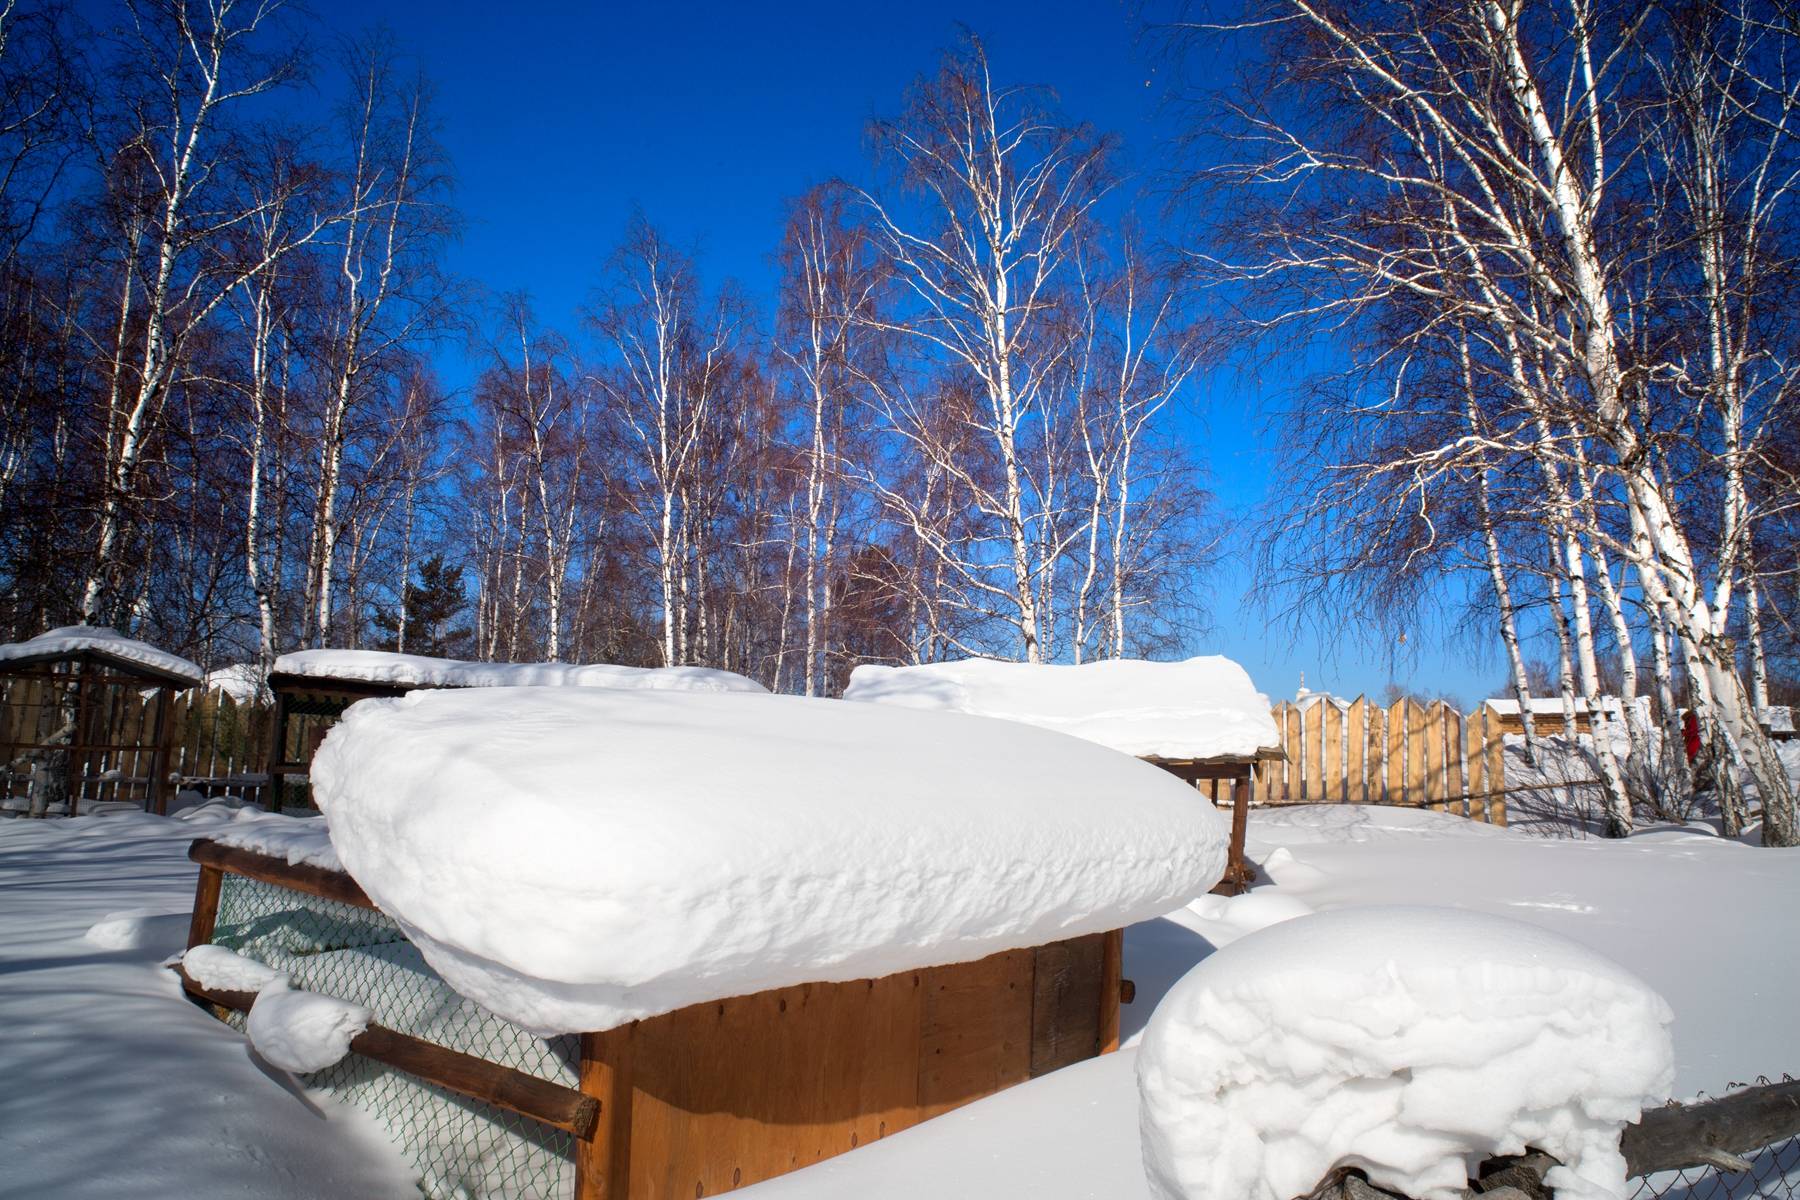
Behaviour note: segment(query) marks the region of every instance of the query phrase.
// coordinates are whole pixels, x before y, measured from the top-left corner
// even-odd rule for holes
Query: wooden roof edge
[[[1281,761],[1287,756],[1279,746],[1264,746],[1249,755],[1218,755],[1199,758],[1189,757],[1173,757],[1161,755],[1139,755],[1140,760],[1160,765],[1227,765],[1250,764],[1266,761]]]
[[[181,690],[201,686],[205,680],[204,675],[196,676],[161,669],[131,658],[111,653],[95,647],[85,647],[81,649],[10,657],[0,661],[0,675],[5,675],[13,668],[59,662],[72,662],[109,667],[133,678],[152,681]]]

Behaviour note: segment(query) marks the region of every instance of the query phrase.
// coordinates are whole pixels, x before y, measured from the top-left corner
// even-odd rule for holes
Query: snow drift
[[[1244,668],[1223,656],[1203,656],[1180,662],[1105,660],[1075,666],[1017,663],[980,659],[899,667],[868,665],[855,667],[843,698],[917,709],[932,709],[1001,718],[1066,733],[1138,757],[1189,759],[1249,756],[1280,743],[1267,697],[1257,692]]]
[[[1199,963],[1162,1001],[1146,1030],[1138,1067],[1144,1161],[1153,1195],[1188,1200],[1284,1200],[1306,1194],[1336,1165],[1360,1167],[1376,1184],[1422,1200],[1452,1200],[1484,1158],[1537,1147],[1562,1161],[1547,1180],[1567,1200],[1624,1197],[1626,1167],[1618,1149],[1619,1132],[1647,1105],[1667,1098],[1673,1075],[1669,1006],[1649,987],[1609,960],[1560,935],[1504,918],[1426,907],[1373,907],[1298,917],[1249,935]]]
[[[474,662],[370,650],[316,649],[283,654],[273,664],[272,673],[431,688],[532,686],[595,687],[636,690],[763,693],[767,690],[749,678],[726,670],[690,666],[645,668],[606,664],[510,663]]]
[[[981,958],[992,953],[1119,927],[1164,912],[1206,891],[1223,872],[1227,828],[1213,809],[1167,772],[1091,745],[1011,723],[790,697],[566,689],[431,691],[353,705],[313,760],[312,781],[341,863],[453,987],[493,1011],[540,1033],[600,1030],[698,1002],[811,981],[843,981]]]

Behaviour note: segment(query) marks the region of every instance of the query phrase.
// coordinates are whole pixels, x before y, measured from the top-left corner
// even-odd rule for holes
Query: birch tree
[[[903,319],[877,320],[874,327],[913,339],[924,351],[969,373],[980,388],[981,408],[971,415],[997,466],[998,479],[992,488],[934,442],[917,405],[889,398],[884,413],[892,428],[937,469],[956,476],[984,517],[993,551],[968,554],[937,538],[926,542],[965,588],[981,595],[1015,629],[1020,656],[1033,663],[1044,658],[1039,579],[1055,560],[1034,541],[1034,529],[1054,502],[1032,493],[1021,442],[1033,421],[1042,421],[1047,385],[1068,343],[1053,336],[1048,315],[1094,206],[1114,187],[1111,140],[1053,114],[1039,91],[994,85],[982,43],[971,37],[959,52],[946,56],[937,75],[914,86],[902,116],[875,124],[875,135],[895,185],[884,195],[863,192],[877,235],[908,301]]]

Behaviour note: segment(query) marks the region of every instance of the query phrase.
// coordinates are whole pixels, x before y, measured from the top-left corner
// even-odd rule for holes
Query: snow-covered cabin
[[[1791,706],[1768,706],[1757,709],[1757,719],[1765,734],[1773,740],[1780,741],[1793,740],[1797,735]]]
[[[1077,665],[1034,664],[975,659],[896,667],[863,664],[854,670],[844,694],[846,700],[977,715],[1038,726],[1090,741],[1150,762],[1211,793],[1213,801],[1229,800],[1235,816],[1230,862],[1222,889],[1231,892],[1248,884],[1251,875],[1243,850],[1250,778],[1259,763],[1282,758],[1281,742],[1267,697],[1258,692],[1242,665],[1222,656],[1200,656],[1181,661],[1103,660]]]
[[[153,812],[165,812],[169,742],[173,733],[168,712],[174,693],[200,683],[204,672],[188,659],[103,627],[78,625],[54,629],[25,641],[0,645],[0,687],[3,691],[0,730],[0,809],[34,815],[76,815],[84,802],[130,800]]]
[[[567,1195],[582,1200],[719,1194],[842,1153],[1017,1083],[1117,1048],[1124,928],[1203,894],[1226,864],[1226,823],[1170,775],[1110,750],[1019,724],[818,699],[751,694],[539,688],[418,692],[354,706],[325,740],[312,768],[322,819],[260,817],[224,826],[191,852],[202,867],[183,982],[192,997],[241,1013],[264,1055],[383,1122],[423,1175],[463,1194]]]
[[[276,808],[283,806],[287,779],[306,776],[311,756],[325,734],[351,704],[365,698],[395,696],[416,690],[532,686],[584,687],[632,690],[763,693],[767,690],[752,680],[729,671],[697,667],[644,668],[604,664],[527,663],[488,663],[371,650],[313,649],[284,654],[275,660],[267,682],[275,703],[270,773]]]
[[[1561,695],[1530,697],[1530,707],[1535,731],[1540,735],[1552,735],[1561,733],[1565,712]],[[1517,697],[1488,698],[1482,703],[1499,723],[1502,733],[1520,735],[1526,732]],[[1598,696],[1598,707],[1609,723],[1622,723],[1624,716],[1624,706],[1620,696]],[[1577,696],[1573,701],[1577,730],[1582,733],[1591,732],[1592,720],[1587,701]],[[1647,698],[1639,701],[1647,705]]]

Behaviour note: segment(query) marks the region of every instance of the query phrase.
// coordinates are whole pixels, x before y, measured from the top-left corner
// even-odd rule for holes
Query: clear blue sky
[[[1020,0],[1008,3],[718,3],[504,4],[394,0],[333,1],[314,8],[330,28],[386,24],[435,82],[443,140],[454,162],[466,233],[452,255],[452,268],[497,292],[526,290],[544,321],[569,330],[635,207],[671,236],[697,247],[708,279],[736,278],[758,299],[772,292],[771,263],[786,200],[828,176],[866,177],[870,164],[863,132],[870,116],[894,112],[907,85],[966,27],[982,37],[1001,79],[1054,87],[1067,113],[1123,136],[1126,165],[1149,183],[1162,171],[1177,119],[1165,102],[1169,67],[1122,0]],[[1389,680],[1471,699],[1489,692],[1503,672],[1493,651],[1414,636],[1404,657],[1360,641],[1354,618],[1324,636],[1272,626],[1247,602],[1248,551],[1238,544],[1206,585],[1217,631],[1194,650],[1230,654],[1274,697],[1291,695],[1303,671],[1309,687],[1378,692]],[[1198,385],[1185,420],[1224,509],[1242,516],[1263,500],[1270,457],[1259,413],[1279,401],[1288,379],[1223,370]],[[447,385],[466,386],[472,371],[454,350],[439,364]]]

